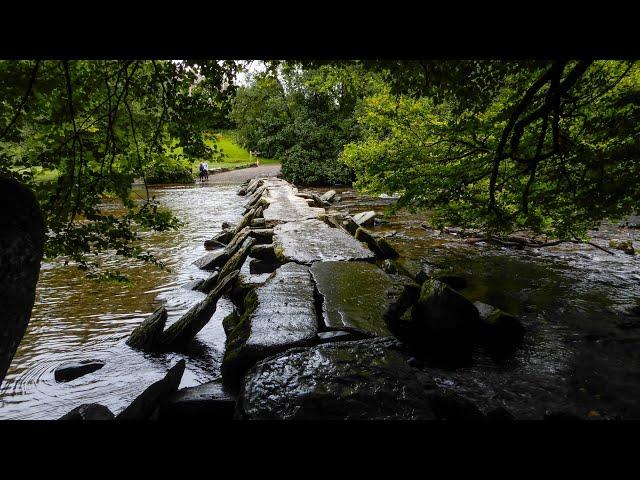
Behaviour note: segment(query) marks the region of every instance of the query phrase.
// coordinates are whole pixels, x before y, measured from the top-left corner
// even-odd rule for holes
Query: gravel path
[[[233,170],[225,172],[210,174],[207,183],[212,184],[239,184],[247,180],[257,177],[277,176],[280,172],[280,163],[275,165],[266,165]]]

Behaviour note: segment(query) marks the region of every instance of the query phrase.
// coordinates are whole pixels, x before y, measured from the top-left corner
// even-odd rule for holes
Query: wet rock
[[[367,230],[361,227],[356,230],[355,239],[366,244],[369,248],[375,255],[378,258],[385,258],[382,251],[379,247],[377,242],[373,235]]]
[[[398,253],[390,244],[385,238],[380,237],[376,239],[378,248],[381,252],[382,256],[379,258],[395,258],[400,257]]]
[[[126,343],[130,347],[144,351],[153,351],[158,345],[167,321],[167,312],[165,307],[161,307],[156,310],[137,327],[132,332]]]
[[[183,388],[168,396],[159,408],[158,420],[232,420],[234,413],[236,396],[219,381],[212,381],[193,387]]]
[[[324,202],[332,202],[337,193],[335,190],[329,190],[322,195],[320,196],[320,200]]]
[[[220,247],[224,248],[231,240],[233,237],[233,231],[224,231],[217,234],[209,240],[207,240],[203,243],[206,249],[215,249]]]
[[[329,331],[319,332],[317,342],[320,344],[335,342],[350,341],[360,340],[363,339],[362,335],[353,332],[347,331],[336,330],[334,331]]]
[[[273,237],[274,233],[273,229],[253,229],[249,232],[249,236],[255,239],[257,244],[271,244],[273,241]]]
[[[194,290],[206,294],[210,293],[217,283],[220,277],[218,272],[214,272],[214,273],[200,283]]]
[[[631,255],[635,255],[635,251],[632,240],[619,240],[615,239],[609,241],[609,247],[615,249],[622,251],[627,254]]]
[[[231,288],[237,279],[238,275],[238,271],[234,271],[226,275],[221,272],[219,281],[211,292],[199,303],[194,306],[178,320],[166,329],[162,334],[159,345],[163,350],[173,350],[185,347],[209,321],[215,312],[218,299]]]
[[[318,208],[310,207],[305,200],[297,195],[297,190],[285,181],[274,179],[269,179],[267,192],[263,197],[268,204],[263,213],[267,225],[274,225],[279,223],[299,221],[307,219],[314,218],[318,215],[324,213],[324,208]]]
[[[252,259],[249,264],[249,270],[251,274],[255,274],[257,275],[267,273],[271,273],[277,269],[280,266],[279,262],[275,262],[266,260],[256,259]]]
[[[455,290],[460,290],[466,288],[468,284],[467,279],[463,277],[452,275],[440,275],[435,277],[437,280],[446,284]]]
[[[429,388],[419,380],[414,370],[406,364],[407,356],[402,347],[395,339],[388,337],[362,341],[329,343],[310,348],[300,348],[292,349],[258,363],[245,377],[238,401],[238,418],[257,419],[387,420],[436,419],[429,403]]]
[[[455,392],[446,389],[442,389],[429,394],[429,403],[437,418],[441,420],[482,420],[484,416],[477,406],[470,400]]]
[[[102,368],[106,364],[100,360],[83,360],[85,361],[73,362],[67,362],[57,367],[54,372],[54,377],[57,382],[67,382],[93,372]]]
[[[251,220],[250,225],[252,228],[265,228],[266,223],[264,218],[254,218],[255,219]]]
[[[374,226],[374,221],[376,217],[376,213],[373,211],[366,211],[353,215],[353,220],[357,225],[362,226]]]
[[[70,421],[94,421],[111,420],[115,419],[114,414],[106,406],[96,403],[91,403],[89,404],[83,404],[75,408],[63,416],[59,418],[59,420]]]
[[[431,276],[433,271],[431,266],[422,264],[413,260],[404,258],[400,258],[392,261],[399,273],[409,277],[416,281],[418,284],[422,284]]]
[[[36,286],[38,280],[45,239],[44,223],[38,202],[30,190],[14,180],[0,177],[0,384],[1,384],[28,325],[34,303]]]
[[[246,259],[252,246],[255,244],[255,239],[247,237],[242,244],[229,259],[220,270],[220,277],[223,278],[228,275],[232,272],[236,270],[240,270]]]
[[[145,389],[132,403],[116,416],[116,420],[146,420],[150,419],[156,410],[167,397],[178,390],[186,365],[185,360],[179,360],[167,373],[164,378],[154,383]]]
[[[223,230],[235,230],[237,226],[227,221],[223,221],[225,222],[222,222],[221,226]]]
[[[264,244],[260,245],[255,245],[251,247],[249,254],[251,257],[273,263],[277,263],[277,258],[275,254],[273,244]]]
[[[205,270],[213,270],[223,264],[227,260],[228,256],[225,249],[221,248],[213,252],[206,254],[192,263],[199,268]]]
[[[375,254],[366,248],[358,241],[341,230],[327,226],[324,222],[315,219],[276,225],[274,229],[274,237],[273,241],[276,254],[282,263],[291,261],[309,265],[317,261],[325,261],[340,260],[344,261],[359,260],[374,260]]]
[[[425,356],[439,359],[453,363],[466,362],[470,357],[472,348],[477,337],[480,326],[479,314],[475,306],[468,300],[447,285],[436,280],[430,279],[423,283],[419,298],[412,308],[410,316],[390,317],[387,323],[391,331],[408,345],[417,356]]]
[[[391,274],[397,274],[400,272],[399,271],[395,263],[389,259],[388,259],[383,262],[382,268],[386,273]]]
[[[474,304],[478,311],[482,326],[480,330],[481,336],[488,345],[494,349],[508,353],[520,344],[524,337],[525,329],[518,318],[490,305],[477,301]]]
[[[287,263],[275,271],[264,284],[248,294],[245,301],[244,312],[238,323],[227,339],[225,353],[221,367],[223,378],[227,385],[237,385],[248,368],[261,359],[295,346],[310,345],[315,342],[318,326],[314,301],[314,286],[307,267],[294,263]]]
[[[385,317],[399,299],[404,291],[404,285],[399,283],[374,264],[363,262],[331,262],[315,262],[310,270],[315,282],[317,290],[323,299],[323,318],[325,325],[331,328],[350,327],[378,336],[389,336],[390,332],[385,324]]]

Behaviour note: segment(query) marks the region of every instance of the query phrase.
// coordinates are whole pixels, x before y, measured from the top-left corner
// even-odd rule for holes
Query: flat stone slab
[[[364,262],[315,262],[310,270],[319,292],[323,297],[323,319],[328,328],[350,327],[378,336],[388,336],[392,333],[387,329],[384,319],[384,315],[389,309],[391,303],[397,301],[398,295],[402,292],[393,287],[398,283],[375,264]]]
[[[238,402],[238,413],[241,418],[252,419],[279,419],[366,420],[406,420],[415,419],[428,420],[436,418],[429,404],[429,393],[436,385],[421,383],[415,371],[407,363],[408,357],[396,340],[388,338],[347,342],[330,343],[310,348],[296,348],[260,362],[246,375]]]
[[[318,329],[318,323],[314,301],[314,287],[308,267],[294,263],[287,263],[276,270],[245,302],[246,310],[236,327],[231,331],[227,339],[225,354],[221,368],[225,383],[232,384],[240,380],[245,371],[256,362],[268,356],[296,346],[311,345],[315,342]]]
[[[375,257],[374,253],[360,242],[341,229],[330,227],[325,223],[317,219],[306,220],[276,225],[274,229],[274,250],[281,261],[286,262],[292,261],[308,265],[318,261],[347,261],[360,260],[373,261]]]
[[[205,420],[232,419],[234,413],[236,396],[219,381],[212,381],[193,387],[183,388],[168,397],[160,407],[159,420],[187,419],[192,420]]]
[[[278,179],[265,179],[266,190],[262,197],[269,203],[263,212],[263,217],[268,225],[287,222],[298,221],[306,219],[315,218],[319,215],[325,213],[324,208],[318,208],[309,206],[305,199],[297,196],[297,189],[286,182]]]

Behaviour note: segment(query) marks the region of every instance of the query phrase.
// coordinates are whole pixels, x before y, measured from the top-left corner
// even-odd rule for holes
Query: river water
[[[130,349],[125,342],[132,329],[162,303],[167,307],[170,324],[205,296],[183,287],[190,282],[209,275],[191,264],[206,252],[202,242],[221,230],[222,221],[236,222],[242,214],[245,198],[236,195],[236,183],[157,187],[150,192],[185,223],[177,232],[144,233],[143,243],[168,265],[170,272],[136,262],[105,256],[105,264],[130,276],[131,284],[106,283],[85,278],[83,273],[58,261],[43,263],[31,321],[0,392],[0,419],[55,419],[82,403],[101,402],[117,414],[152,382],[159,380],[176,361],[184,357],[188,364],[180,387],[196,385],[217,378],[226,338],[220,322],[233,308],[229,301],[221,298],[214,316],[185,353],[147,354]],[[510,361],[498,364],[479,356],[477,378],[508,370],[506,381],[528,379],[527,399],[535,413],[539,414],[532,388],[556,392],[564,398],[570,398],[580,409],[605,418],[618,416],[640,418],[640,323],[627,310],[640,302],[640,257],[617,252],[613,256],[591,247],[571,245],[520,251],[487,245],[471,246],[455,236],[422,229],[423,216],[404,213],[388,217],[389,223],[372,229],[387,236],[404,257],[466,277],[470,285],[462,292],[471,299],[484,301],[521,316],[528,332],[525,344]],[[53,370],[63,362],[97,358],[107,363],[102,369],[66,383],[56,383]],[[341,200],[332,209],[353,213],[370,209],[382,211],[392,199],[360,197],[350,190],[340,189]],[[640,248],[640,231],[609,226],[593,233],[596,242],[605,246],[610,238],[633,239]]]

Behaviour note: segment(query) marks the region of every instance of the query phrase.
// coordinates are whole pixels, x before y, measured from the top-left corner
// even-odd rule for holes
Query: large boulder
[[[330,343],[310,348],[300,348],[292,349],[258,363],[246,376],[238,400],[237,417],[245,419],[380,420],[428,420],[437,418],[429,403],[429,393],[434,391],[436,387],[431,381],[423,382],[417,372],[407,364],[408,356],[401,344],[391,337],[359,341]]]
[[[168,396],[158,409],[158,420],[231,420],[234,414],[236,397],[232,392],[219,381],[212,381],[193,387],[183,388]]]
[[[82,360],[84,361],[73,362],[69,362],[62,364],[55,369],[54,373],[54,377],[57,382],[67,382],[93,372],[102,368],[106,364],[100,360]]]
[[[314,302],[314,287],[308,267],[293,263],[287,263],[275,271],[263,285],[257,288],[246,296],[243,314],[227,338],[225,353],[221,367],[223,378],[227,385],[237,386],[247,369],[263,358],[293,347],[314,344],[318,328],[318,324]]]
[[[452,361],[456,363],[468,360],[474,343],[477,339],[480,326],[480,321],[477,309],[470,301],[447,285],[435,279],[428,279],[422,285],[419,298],[411,309],[411,314],[389,319],[388,325],[390,329],[396,336],[404,341],[419,355],[433,356]]]
[[[276,254],[281,262],[295,262],[308,265],[318,261],[341,261],[364,260],[372,261],[376,258],[374,253],[344,231],[340,229],[330,227],[325,223],[317,219],[311,219],[302,221],[281,224],[274,226],[274,237],[273,241]]]
[[[37,200],[31,191],[14,180],[0,178],[0,386],[5,376],[17,348],[27,328],[35,298],[35,291],[40,269],[45,237],[43,219]]]
[[[83,404],[75,408],[66,414],[59,418],[59,420],[70,421],[96,421],[111,420],[115,419],[114,414],[106,406],[95,403],[91,403],[89,404]]]
[[[474,303],[479,313],[479,317],[481,321],[481,336],[485,343],[492,349],[497,352],[510,353],[522,342],[525,333],[525,329],[520,320],[515,316],[507,313],[493,306],[478,301]]]
[[[145,389],[132,403],[116,416],[116,420],[149,420],[163,401],[171,394],[178,390],[186,364],[185,360],[179,360],[167,373],[164,378],[154,383]]]
[[[393,311],[397,311],[395,304],[400,301],[405,289],[407,282],[399,281],[398,277],[390,276],[374,264],[363,262],[341,262],[331,261],[314,263],[310,270],[315,282],[317,290],[322,298],[323,311],[322,313],[325,326],[331,329],[340,329],[345,327],[379,336],[389,336],[390,334],[384,319]]]
[[[320,198],[322,202],[332,202],[337,193],[335,190],[330,190],[321,195]]]

